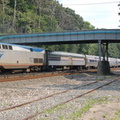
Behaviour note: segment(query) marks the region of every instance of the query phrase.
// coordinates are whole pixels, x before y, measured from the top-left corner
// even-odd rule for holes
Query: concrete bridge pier
[[[108,59],[108,43],[101,43],[101,40],[98,41],[99,51],[99,56],[98,69],[97,71],[98,75],[105,75],[110,74],[110,67]]]
[[[98,70],[97,71],[98,75],[106,75],[110,74],[110,68],[109,61],[99,61],[98,64]]]

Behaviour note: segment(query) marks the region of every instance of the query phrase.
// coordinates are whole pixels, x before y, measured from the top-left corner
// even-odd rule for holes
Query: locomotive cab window
[[[11,45],[10,47],[9,45],[9,50],[13,50]]]
[[[12,50],[12,46],[4,45],[2,45],[3,50],[4,49],[7,49]]]
[[[2,45],[3,49],[8,49],[8,46],[6,45]]]

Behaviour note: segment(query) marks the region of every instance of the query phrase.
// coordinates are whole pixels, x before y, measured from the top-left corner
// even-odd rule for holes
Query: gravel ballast
[[[108,116],[111,119],[116,117],[115,113],[120,110],[119,106],[120,100],[120,80],[102,88],[101,88],[94,92],[65,104],[59,106],[55,108],[50,108],[53,106],[67,100],[84,93],[103,84],[112,80],[116,77],[115,75],[109,76],[96,76],[98,75],[92,73],[88,74],[84,73],[80,73],[82,74],[72,75],[62,76],[45,78],[35,79],[33,80],[17,81],[2,83],[0,83],[0,110],[34,100],[62,91],[79,86],[80,86],[96,81],[100,81],[100,82],[93,84],[89,86],[80,87],[80,88],[72,90],[61,95],[62,94],[49,98],[45,100],[37,101],[33,103],[20,107],[10,110],[0,112],[0,120],[22,120],[27,117],[34,114],[42,112],[46,110],[45,112],[34,117],[30,120],[71,120],[69,119],[74,120],[72,119],[79,120],[90,120],[95,119],[108,120]],[[87,110],[84,110],[85,105],[87,104],[89,103],[91,107]],[[107,113],[111,111],[112,111],[111,115],[107,115],[109,114]],[[111,109],[107,109],[110,107],[110,103],[112,105]],[[104,110],[106,109],[107,110],[106,115],[104,111]],[[102,113],[102,108],[104,109]],[[84,112],[79,112],[82,110]],[[116,105],[118,102],[118,106]],[[100,106],[102,105],[103,107]],[[99,113],[100,115],[97,114]]]

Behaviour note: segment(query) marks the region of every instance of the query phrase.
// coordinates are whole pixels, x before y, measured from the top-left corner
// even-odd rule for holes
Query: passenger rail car
[[[87,68],[97,68],[99,59],[99,56],[86,55],[85,58],[86,63],[85,66]]]
[[[81,54],[70,53],[66,52],[54,51],[49,52],[47,53],[48,59],[48,64],[49,68],[54,68],[52,69],[60,68],[64,69],[65,68],[70,68],[70,69],[74,68],[78,68],[79,69],[84,67],[85,65],[85,56]]]

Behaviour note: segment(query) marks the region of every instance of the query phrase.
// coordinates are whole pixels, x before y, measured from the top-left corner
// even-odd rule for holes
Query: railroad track
[[[11,74],[0,75],[0,82],[4,82],[17,81],[23,80],[34,79],[48,77],[58,76],[69,75],[82,73],[86,72],[84,73],[91,72],[97,72],[97,69],[91,69],[89,70],[79,70],[81,71],[74,70],[60,71],[52,72],[48,72],[34,73],[35,72],[31,73],[25,73]],[[116,71],[116,70],[120,70],[120,68],[111,68],[111,70]]]
[[[92,72],[96,71],[94,68],[93,70],[89,70],[75,71],[77,70],[73,71],[65,71],[61,72],[63,71],[52,72],[48,72],[34,73],[25,73],[13,74],[9,74],[1,75],[0,78],[0,82],[5,82],[16,81],[25,80],[32,79],[43,78],[47,77],[60,76],[67,75],[78,74],[84,72]]]
[[[54,108],[60,105],[62,105],[74,100],[82,97],[95,91],[114,82],[118,81],[120,78],[116,78],[116,79],[109,81],[105,82],[107,81],[96,81],[86,84],[82,85],[72,88],[71,88],[67,90],[62,91],[48,96],[41,98],[31,101],[21,104],[7,108],[3,109],[0,110],[0,114],[2,112],[3,115],[5,112],[5,115],[7,111],[9,116],[9,111],[11,110],[15,110],[13,109],[17,110],[19,108],[23,107],[22,109],[26,109],[24,107],[31,104],[35,103],[38,104],[35,102],[40,102],[41,105],[43,101],[44,102],[48,99],[59,97],[61,98],[60,102],[55,102],[55,103],[53,106],[52,103],[49,103],[48,108],[46,109],[44,109],[36,113],[33,113],[31,116],[31,112],[28,116],[29,117],[24,117],[20,119],[21,120],[21,119],[24,120],[28,120],[33,118],[36,117],[36,116],[44,113],[44,111],[48,110],[52,107],[54,107]],[[91,86],[91,89],[86,91],[87,92],[82,92],[82,89],[78,92],[79,93],[75,95],[73,91],[73,90],[77,90],[81,88],[82,88],[86,89],[89,86]],[[69,96],[72,96],[72,98],[70,97],[71,98],[67,98],[67,100],[63,100],[62,102],[62,99],[65,95],[66,93],[66,97],[69,91],[72,94]],[[98,84],[101,83],[101,85]]]
[[[4,75],[0,76],[0,82],[5,82],[16,81],[25,80],[32,79],[41,78],[54,76],[58,76],[64,74],[60,72],[53,72],[55,73],[51,72],[47,72],[45,73],[29,73],[23,74],[25,73],[16,74],[10,75],[12,74],[6,75]]]
[[[45,97],[41,98],[31,101],[21,104],[11,107],[0,110],[0,112],[12,109],[26,105],[31,103],[45,99],[55,96],[60,94],[65,93],[69,91],[75,89],[79,89],[77,88],[81,87],[93,84],[99,82],[97,81],[90,83],[80,86],[75,87],[67,90],[65,90],[61,92],[56,93]]]

